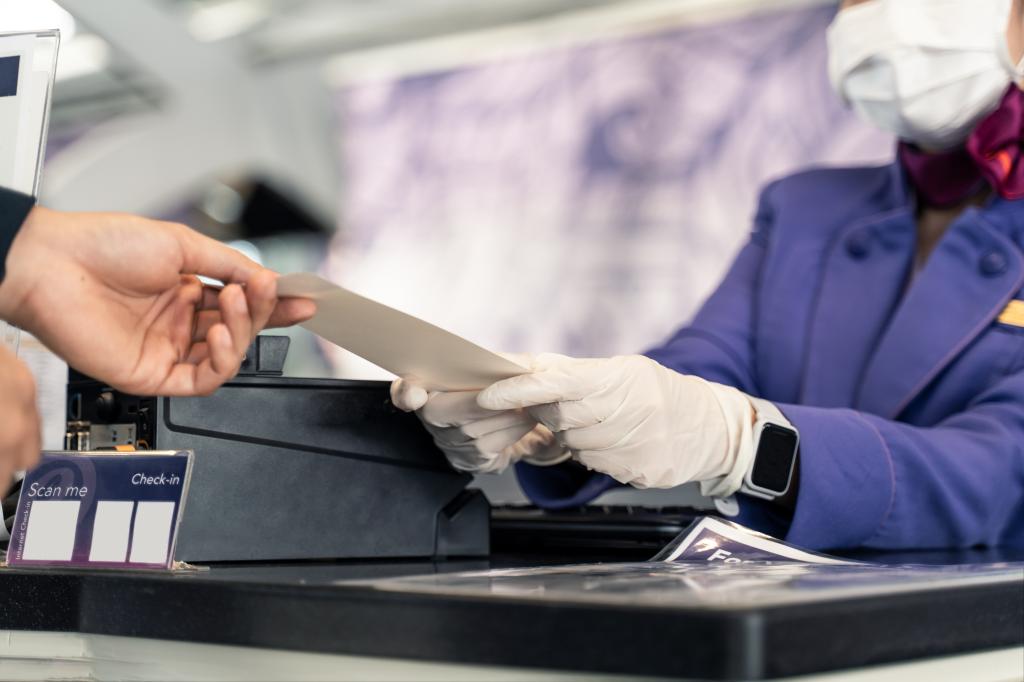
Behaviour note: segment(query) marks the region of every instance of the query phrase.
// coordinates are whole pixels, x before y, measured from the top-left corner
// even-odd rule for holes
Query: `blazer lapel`
[[[830,249],[825,263],[824,276],[812,320],[800,398],[800,403],[831,407],[848,407],[852,405],[866,365],[898,302],[913,256],[916,227],[910,208],[903,206],[855,223],[841,233]]]
[[[981,217],[978,210],[972,208],[965,211],[950,227],[900,303],[868,363],[855,407],[893,419],[994,319],[1023,284],[1024,265],[1018,246]]]

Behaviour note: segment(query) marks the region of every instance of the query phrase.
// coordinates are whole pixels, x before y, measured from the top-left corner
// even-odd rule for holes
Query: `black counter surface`
[[[530,601],[423,593],[394,593],[336,581],[558,563],[621,560],[623,556],[496,556],[489,560],[304,563],[216,565],[205,572],[181,575],[104,572],[3,570],[0,574],[0,630],[66,631],[308,651],[477,664],[716,679],[769,678],[1024,645],[1024,572],[1020,581],[829,602],[720,611],[585,603]],[[856,556],[861,559],[893,559],[892,563],[960,563],[1023,560],[1024,550]]]

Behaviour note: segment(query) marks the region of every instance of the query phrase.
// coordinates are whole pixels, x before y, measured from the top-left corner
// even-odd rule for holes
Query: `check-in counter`
[[[192,574],[7,570],[0,574],[0,679],[517,679],[630,679],[643,676],[678,679],[888,679],[1011,680],[1024,674],[1024,573],[993,580],[953,579],[920,589],[822,599],[814,597],[776,603],[679,603],[670,582],[650,584],[641,597],[595,598],[594,592],[613,593],[593,577],[575,581],[574,592],[534,584],[528,589],[507,589],[511,582],[482,577],[483,570],[533,567],[567,562],[600,563],[605,582],[621,557],[496,556],[483,560],[294,563],[219,565]]]

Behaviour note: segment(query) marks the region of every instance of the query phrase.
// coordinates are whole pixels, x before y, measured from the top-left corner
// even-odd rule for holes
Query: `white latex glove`
[[[435,442],[456,469],[472,473],[499,473],[520,459],[526,459],[535,465],[550,465],[568,459],[569,454],[555,439],[552,433],[523,410],[486,410],[477,404],[478,391],[444,392],[429,392],[413,378],[395,379],[391,386],[391,400],[399,409],[416,412]]]
[[[570,449],[573,457],[590,469],[606,473],[621,482],[641,488],[668,488],[692,481],[701,481],[704,495],[723,496],[737,491],[753,456],[754,408],[747,396],[736,389],[670,370],[644,356],[623,356],[604,359],[576,359],[554,354],[541,354],[530,361],[532,373],[497,382],[481,392],[477,400],[481,408],[493,410],[524,410],[554,433],[557,441]]]

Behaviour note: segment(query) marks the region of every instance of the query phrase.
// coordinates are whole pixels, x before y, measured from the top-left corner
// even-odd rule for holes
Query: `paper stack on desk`
[[[282,276],[278,281],[278,295],[282,297],[301,297],[316,300],[318,308],[316,315],[301,325],[329,341],[399,376],[415,376],[429,388],[451,390],[471,390],[483,388],[496,381],[526,373],[528,369],[446,330],[357,294],[310,273],[297,273]]]

